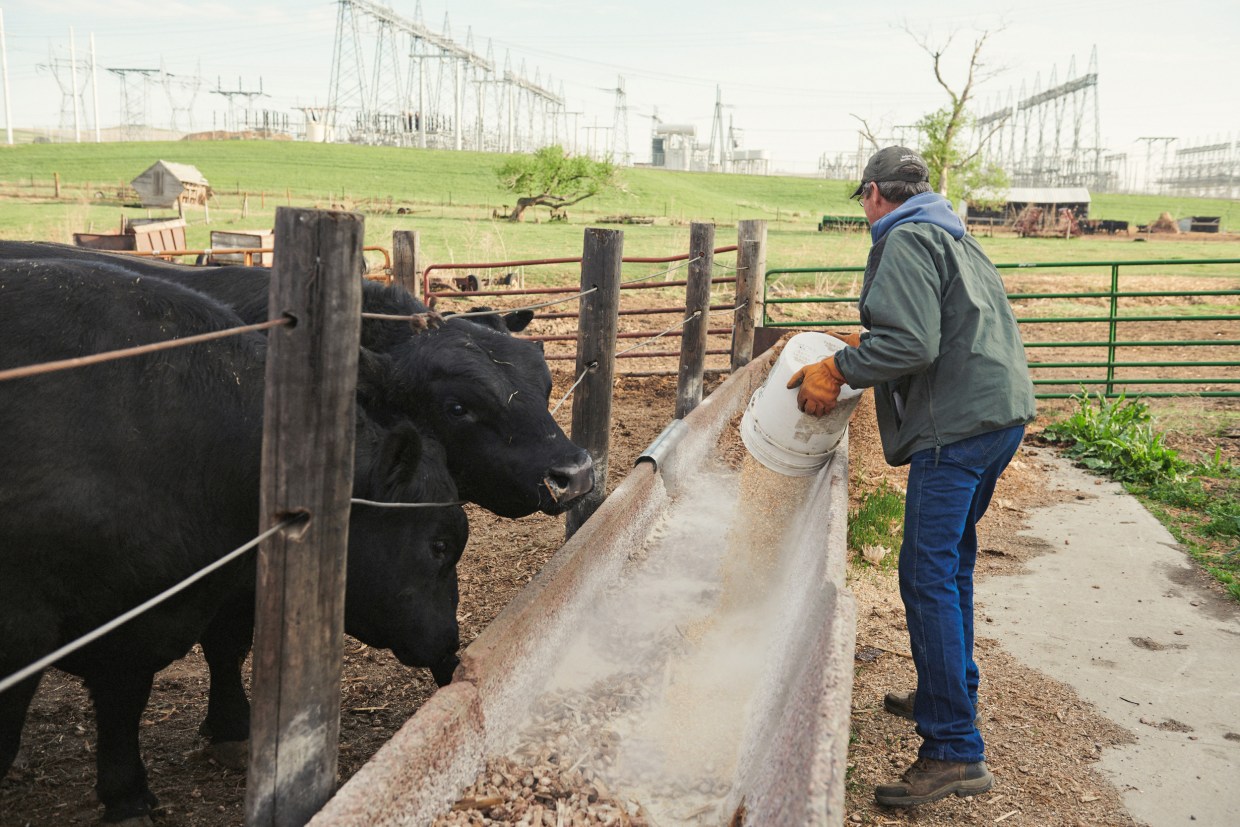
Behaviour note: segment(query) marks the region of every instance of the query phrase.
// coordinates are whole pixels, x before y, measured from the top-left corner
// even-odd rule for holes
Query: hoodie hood
[[[951,202],[937,193],[929,192],[913,196],[873,224],[871,228],[872,241],[876,243],[895,227],[901,224],[913,222],[934,224],[947,232],[956,240],[960,240],[965,235],[966,229],[961,219],[953,211]]]

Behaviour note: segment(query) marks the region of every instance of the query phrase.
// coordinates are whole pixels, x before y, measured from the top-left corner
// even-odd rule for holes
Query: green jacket
[[[860,297],[860,321],[866,329],[859,348],[845,348],[836,355],[836,365],[852,388],[874,387],[877,417],[885,458],[893,466],[906,464],[914,452],[1031,421],[1037,412],[1024,349],[1001,277],[975,240],[936,215],[925,224],[909,218],[883,228],[877,221],[873,230],[884,230],[871,249]],[[923,194],[905,203],[928,200],[934,194]]]

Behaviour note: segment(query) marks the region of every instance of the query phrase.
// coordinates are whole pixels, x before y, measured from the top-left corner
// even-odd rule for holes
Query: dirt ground
[[[1129,736],[1099,716],[1067,687],[1022,666],[985,635],[985,616],[978,617],[978,649],[982,675],[982,729],[998,784],[993,793],[970,800],[955,799],[905,812],[885,810],[872,804],[872,786],[895,778],[915,757],[917,742],[910,723],[882,712],[883,692],[913,688],[914,678],[894,576],[855,560],[850,580],[858,602],[857,656],[847,808],[849,823],[884,825],[997,823],[1039,825],[1131,825],[1116,790],[1091,769],[1101,750]],[[140,734],[152,787],[163,803],[155,822],[160,827],[213,827],[242,824],[245,774],[203,759],[197,728],[205,711],[206,669],[198,651],[158,675]],[[26,761],[0,782],[0,826],[86,824],[97,821],[101,812],[94,795],[94,723],[89,701],[78,680],[53,670],[46,674],[23,731]],[[507,521],[470,506],[471,538],[460,567],[462,643],[468,645],[564,542],[563,519],[539,515]],[[341,709],[340,777],[347,780],[435,691],[428,671],[403,668],[391,655],[348,638]],[[1029,508],[1056,501],[1039,456],[1049,449],[1026,445],[1004,477],[983,527],[978,594],[984,596],[986,576],[1018,567],[1041,550],[1016,535]],[[617,378],[613,415],[609,488],[614,487],[673,416],[676,392],[675,377]],[[884,465],[870,408],[863,407],[854,418],[850,441],[853,497],[884,479],[903,486],[902,472]],[[571,362],[555,362],[554,402],[572,385]],[[1214,441],[1171,433],[1172,447],[1212,450]],[[1222,439],[1225,456],[1240,462],[1237,439]],[[566,404],[557,417],[567,432],[571,410]]]

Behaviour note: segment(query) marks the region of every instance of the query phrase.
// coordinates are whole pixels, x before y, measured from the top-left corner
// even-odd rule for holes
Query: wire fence
[[[571,287],[524,287],[525,269],[550,265],[581,264],[581,256],[488,262],[431,264],[423,270],[422,286],[427,303],[437,307],[448,301],[477,301],[484,296],[505,301],[503,308],[471,309],[452,316],[465,317],[537,310],[580,299],[594,291]],[[652,272],[622,280],[619,290],[684,290],[688,284],[687,280],[657,280],[702,260],[700,256],[685,253],[661,257],[623,257],[622,264],[671,264]],[[627,318],[686,313],[685,304],[663,306],[621,306],[618,315]],[[666,359],[681,355],[678,350],[648,350],[641,345],[615,353],[614,359]],[[617,334],[620,339],[660,339],[664,337],[678,337],[683,323],[662,331],[649,329],[625,329]],[[473,289],[458,289],[431,278],[434,272],[470,270]],[[561,332],[524,332],[523,338],[554,345],[577,341],[576,330]],[[544,324],[578,319],[577,311],[539,313],[535,320]],[[550,362],[572,361],[578,357],[574,349],[554,348],[547,351],[544,357]],[[737,252],[738,245],[723,245],[712,249],[712,267],[735,273],[738,268],[714,260],[713,255]],[[504,283],[489,288],[473,273],[507,271]],[[546,294],[560,295],[559,300],[511,305],[511,298]],[[707,350],[707,355],[714,357],[731,356],[731,347],[719,344]],[[733,327],[709,328],[708,335],[716,338],[731,336]],[[737,284],[735,275],[711,280],[712,287]],[[716,303],[708,308],[711,312],[736,310],[739,305]],[[673,370],[627,374],[636,376],[671,375]],[[514,287],[507,275],[521,273],[520,284]],[[710,369],[716,373],[725,369],[719,366]]]

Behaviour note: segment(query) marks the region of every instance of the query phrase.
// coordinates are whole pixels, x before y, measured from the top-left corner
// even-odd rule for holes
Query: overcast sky
[[[1240,4],[1232,0],[1044,0],[1039,3],[981,0],[854,2],[791,0],[456,0],[426,0],[420,4],[423,24],[440,33],[447,15],[451,37],[462,44],[471,32],[475,51],[484,53],[489,40],[498,63],[505,61],[564,95],[580,126],[611,126],[619,76],[627,91],[630,151],[636,161],[648,161],[651,114],[667,123],[694,124],[700,141],[708,141],[718,86],[725,120],[741,133],[744,148],[768,150],[772,171],[811,172],[822,155],[857,150],[858,116],[885,137],[948,102],[931,71],[931,60],[905,29],[939,46],[955,33],[946,54],[945,79],[959,90],[973,43],[982,31],[991,31],[983,55],[990,78],[977,89],[976,112],[985,113],[1020,95],[1068,80],[1070,61],[1082,76],[1096,47],[1101,142],[1108,152],[1128,152],[1135,162],[1161,150],[1140,137],[1175,137],[1173,148],[1240,139]],[[195,128],[208,128],[228,110],[226,99],[206,89],[257,89],[261,76],[264,108],[278,111],[327,102],[338,7],[335,2],[279,0],[192,2],[188,0],[1,0],[13,121],[17,127],[57,127],[61,118],[62,92],[47,64],[69,58],[69,29],[73,26],[78,60],[86,60],[92,33],[99,67],[163,68],[173,75],[207,78],[195,102]],[[120,116],[120,83],[114,74],[98,73],[101,125],[116,125]],[[154,86],[147,106],[155,125],[166,125],[169,115],[164,90]],[[390,4],[398,14],[414,19],[416,3],[405,0]],[[1092,133],[1093,113],[1085,113],[1085,131]]]

